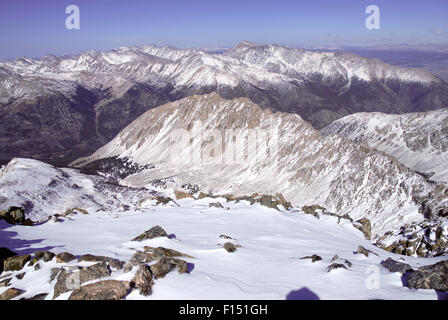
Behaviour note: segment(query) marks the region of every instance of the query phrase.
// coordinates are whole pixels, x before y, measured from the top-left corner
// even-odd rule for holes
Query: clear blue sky
[[[259,43],[274,43],[295,46],[326,45],[370,45],[386,43],[397,43],[448,42],[448,0],[310,0],[306,1],[288,0],[130,0],[0,0],[0,59],[24,56],[38,57],[48,53],[58,54],[77,53],[88,50],[103,50],[122,46],[148,44],[168,44],[179,47],[229,47],[243,40],[247,40]],[[381,10],[381,30],[366,30],[365,25],[365,8],[370,4],[378,5]],[[81,13],[81,30],[66,30],[65,25],[66,16],[65,9],[70,4],[78,5]]]

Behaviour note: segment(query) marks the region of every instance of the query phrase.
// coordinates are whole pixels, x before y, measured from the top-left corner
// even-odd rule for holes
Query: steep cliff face
[[[246,98],[227,100],[214,93],[209,95],[191,96],[148,111],[120,132],[112,141],[95,152],[92,156],[78,160],[74,164],[80,166],[93,161],[110,157],[125,157],[141,165],[150,165],[150,168],[128,176],[122,182],[130,186],[151,186],[154,182],[162,180],[169,181],[167,185],[178,186],[187,183],[198,184],[201,190],[216,193],[248,194],[253,192],[274,193],[281,192],[296,205],[319,204],[338,214],[348,214],[355,219],[366,217],[372,221],[374,234],[380,234],[394,227],[423,220],[424,216],[419,211],[420,205],[413,198],[426,195],[436,186],[386,154],[337,136],[325,137],[298,115],[264,110]]]
[[[247,97],[262,108],[298,114],[315,127],[319,128],[339,118],[356,112],[373,111],[401,113],[436,109],[448,106],[448,85],[424,70],[398,68],[373,59],[367,59],[348,53],[313,52],[274,45],[260,45],[243,43],[223,53],[211,53],[193,49],[183,50],[170,47],[145,46],[137,47],[126,47],[104,52],[87,52],[77,56],[66,57],[46,56],[41,59],[19,58],[13,61],[0,63],[0,123],[9,129],[5,133],[10,134],[11,127],[15,128],[14,141],[23,141],[2,146],[1,158],[19,156],[60,159],[66,162],[95,150],[101,145],[109,141],[123,128],[147,110],[190,95],[216,92],[225,98]],[[42,136],[31,128],[40,128],[45,122],[49,122],[48,130],[55,134]]]

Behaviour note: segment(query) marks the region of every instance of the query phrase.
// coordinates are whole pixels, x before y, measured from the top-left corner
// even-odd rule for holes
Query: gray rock
[[[154,276],[155,279],[162,278],[168,273],[177,267],[179,272],[179,273],[183,273],[187,272],[187,265],[185,261],[178,259],[171,258],[165,257],[163,257],[156,262],[158,263],[153,264],[150,268],[151,272]]]
[[[57,254],[56,257],[56,262],[59,263],[67,263],[75,259],[75,256],[67,252],[62,252],[64,253]]]
[[[331,272],[331,271],[336,269],[341,268],[348,270],[346,266],[344,264],[335,263],[331,264],[327,269],[327,272]]]
[[[209,203],[209,208],[223,208],[222,204],[219,202],[212,202],[214,203]]]
[[[315,254],[311,255],[313,256],[306,256],[299,259],[303,259],[301,260],[306,259],[311,259],[313,263],[317,261],[321,261],[322,259],[321,257]]]
[[[26,272],[22,272],[24,273],[17,274],[16,277],[17,279],[22,280],[26,274]]]
[[[11,206],[13,207],[9,207],[7,210],[0,211],[0,220],[2,219],[6,221],[7,223],[12,224],[28,225],[29,226],[33,224],[33,223],[30,219],[26,219],[25,216],[25,209],[22,207],[17,207]]]
[[[86,285],[79,288],[73,291],[68,300],[120,300],[126,297],[131,288],[130,282],[124,281],[110,280],[106,280]]]
[[[107,262],[103,261],[105,262],[98,263],[88,267],[84,267],[79,271],[80,275],[80,279],[81,283],[84,283],[93,280],[99,279],[105,277],[107,277],[111,275],[111,271],[108,266]]]
[[[58,275],[63,269],[61,268],[53,268],[51,269],[50,278],[49,282],[52,282]]]
[[[29,255],[22,255],[20,256],[16,256],[8,258],[7,259],[3,261],[3,270],[6,271],[17,271],[22,269],[25,265],[31,258],[31,256]]]
[[[81,284],[89,281],[96,280],[101,278],[110,276],[111,272],[108,266],[107,262],[103,262],[87,267],[86,267],[73,271],[62,270],[57,279],[56,284],[54,288],[54,294],[53,299],[54,299],[63,293],[79,288]]]
[[[34,253],[34,258],[37,260],[41,260],[41,258],[44,262],[48,262],[52,260],[55,256],[55,254],[49,251],[38,251]]]
[[[361,245],[359,245],[357,251],[354,253],[362,254],[366,256],[367,257],[368,257],[370,253],[371,254],[378,255],[372,251],[365,248]]]
[[[107,262],[110,266],[110,267],[114,268],[118,270],[122,270],[124,265],[124,262],[117,259],[112,258],[103,256],[97,256],[89,254],[87,254],[82,256],[77,260],[80,261],[88,261],[103,262]]]
[[[229,242],[226,242],[223,247],[224,247],[225,250],[230,253],[234,252],[238,249],[236,247],[233,243]]]
[[[441,291],[448,291],[448,260],[445,260],[429,266],[425,266],[420,268],[416,271],[411,272],[408,278],[408,284],[409,288],[422,289],[433,289]]]
[[[385,268],[391,272],[398,272],[402,274],[407,273],[405,272],[413,271],[412,267],[408,264],[396,261],[393,259],[389,257],[389,258],[381,262],[380,264]]]
[[[5,300],[10,300],[15,298],[19,296],[25,292],[24,290],[13,288],[9,288],[11,289],[8,289],[1,294],[0,295],[0,301]]]
[[[0,288],[9,286],[10,282],[12,278],[7,278],[5,279],[0,281]]]
[[[134,241],[141,241],[151,239],[158,237],[168,237],[168,235],[164,229],[159,226],[156,226],[146,231],[137,237],[131,240]]]
[[[132,281],[132,284],[133,282],[135,288],[139,290],[141,295],[147,296],[151,294],[152,292],[152,287],[153,283],[151,270],[150,269],[147,265],[143,264],[141,264]]]
[[[371,224],[370,220],[366,218],[363,218],[353,223],[353,226],[362,232],[367,240],[371,240]]]
[[[155,260],[153,255],[154,254],[145,252],[139,251],[137,251],[131,258],[129,262],[125,265],[123,272],[126,273],[131,271],[134,266],[137,266],[143,263],[147,263],[151,262]]]

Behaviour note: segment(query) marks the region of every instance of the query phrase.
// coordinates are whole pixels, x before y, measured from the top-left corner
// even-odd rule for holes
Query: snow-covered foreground
[[[55,253],[69,252],[75,255],[89,254],[102,255],[128,261],[137,249],[141,249],[145,246],[163,247],[180,251],[195,257],[184,259],[195,266],[190,273],[182,274],[174,271],[155,281],[152,295],[145,297],[134,291],[128,295],[126,299],[284,299],[293,291],[306,288],[322,299],[438,299],[435,290],[413,290],[403,287],[400,274],[389,272],[379,264],[389,256],[399,261],[404,260],[414,268],[437,262],[442,258],[426,259],[399,256],[382,250],[365,241],[363,234],[352,226],[347,220],[341,220],[339,225],[333,217],[321,215],[320,219],[297,210],[279,211],[256,204],[251,206],[248,201],[228,202],[224,199],[205,198],[200,200],[186,199],[177,201],[181,207],[156,205],[147,202],[140,210],[112,211],[73,215],[61,222],[48,222],[30,227],[17,225],[11,226],[0,220],[0,247],[7,247],[20,254],[29,253],[44,249]],[[10,286],[27,291],[20,298],[48,292],[47,299],[52,299],[54,282],[49,283],[51,268],[64,266],[54,260],[41,264],[41,269],[37,271],[28,266],[12,274],[27,272],[22,280],[13,277]],[[130,240],[157,224],[163,227],[171,236],[136,242]],[[326,273],[332,257],[337,254],[340,258],[349,260],[353,265],[348,270],[336,269]],[[136,267],[130,273],[114,270],[110,278],[121,280],[131,280],[136,271]],[[228,241],[241,245],[236,252],[228,253],[221,245]],[[368,256],[354,253],[360,244],[376,253]],[[313,254],[321,256],[323,260],[313,263],[308,259],[299,259]],[[220,201],[225,208],[209,208],[209,202]],[[90,265],[95,263],[74,260],[66,265]],[[67,299],[71,292],[60,295],[57,299]],[[227,235],[237,240],[221,239],[219,235]],[[0,287],[0,294],[6,290]]]

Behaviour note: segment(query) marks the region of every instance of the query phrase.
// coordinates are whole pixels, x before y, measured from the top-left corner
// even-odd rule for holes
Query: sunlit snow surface
[[[248,202],[228,203],[223,199],[206,198],[201,200],[186,199],[178,201],[180,206],[155,206],[148,204],[139,211],[101,212],[85,215],[79,214],[61,223],[48,222],[34,227],[0,225],[0,246],[7,246],[20,253],[33,252],[41,248],[50,249],[56,253],[66,251],[79,255],[88,253],[113,257],[128,261],[135,251],[149,245],[154,247],[161,246],[177,250],[196,257],[187,261],[195,265],[190,274],[178,274],[176,270],[155,281],[152,296],[144,297],[134,290],[126,299],[285,299],[290,292],[304,288],[310,290],[321,299],[436,299],[437,295],[434,290],[412,290],[403,287],[400,273],[391,273],[379,265],[380,261],[390,256],[397,260],[403,257],[380,250],[364,239],[363,234],[344,221],[339,224],[331,217],[316,218],[297,211],[279,211],[258,205],[250,206]],[[50,268],[62,265],[53,261],[49,263],[41,263],[42,270],[36,271],[31,266],[14,273],[27,272],[23,280],[13,279],[11,286],[28,291],[22,297],[30,297],[43,292],[49,292],[47,299],[52,299],[54,282],[49,284]],[[140,242],[128,241],[156,224],[162,226],[172,238],[157,238]],[[349,270],[336,269],[327,274],[326,270],[335,254],[354,263]],[[220,246],[226,241],[218,237],[223,234],[236,238],[233,242],[242,246],[235,253],[228,253]],[[421,259],[406,257],[404,259],[414,267],[432,263],[440,259]],[[125,274],[120,271],[113,271],[111,279],[130,280],[135,272],[135,267],[132,272]],[[378,254],[367,257],[354,253],[360,244]],[[379,289],[369,289],[368,281],[375,272],[379,272]],[[313,263],[299,258],[314,254],[320,255],[324,260]],[[225,208],[209,208],[208,203],[219,200]],[[67,299],[69,292],[58,297],[58,299]],[[76,259],[68,265],[76,265]]]

